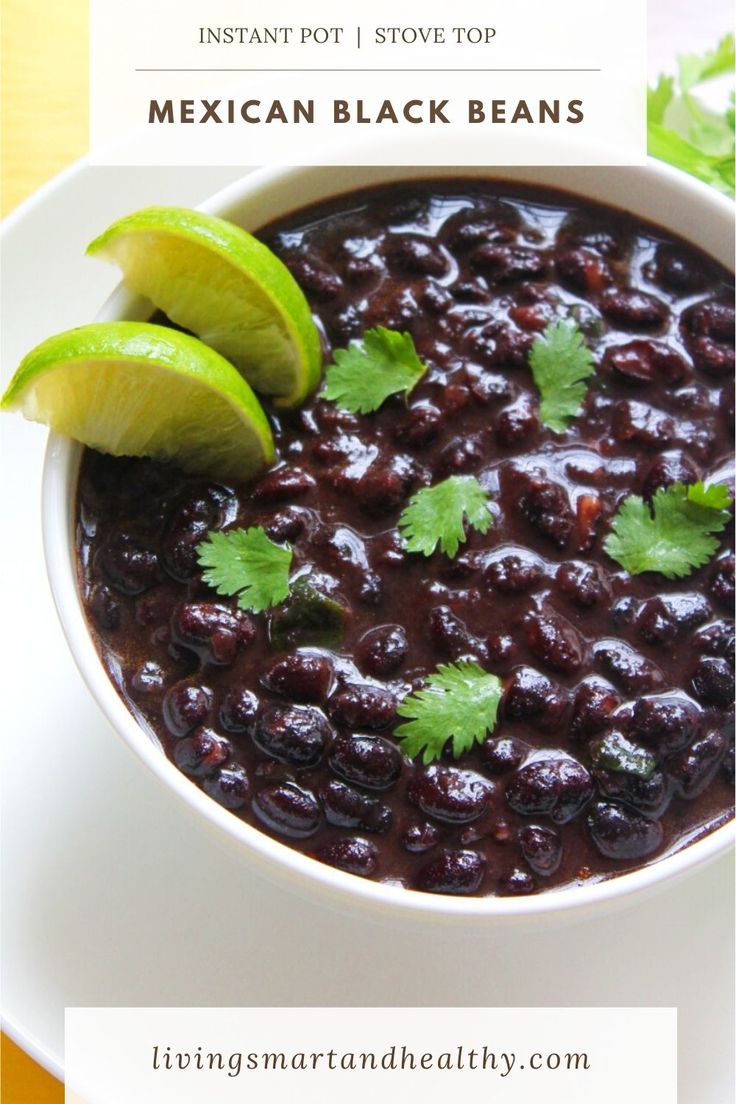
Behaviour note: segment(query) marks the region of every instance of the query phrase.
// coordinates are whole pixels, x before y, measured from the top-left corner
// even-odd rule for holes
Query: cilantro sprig
[[[616,773],[624,773],[646,780],[652,775],[656,766],[656,759],[653,754],[630,740],[620,732],[614,731],[593,741],[589,746],[589,752],[594,766]]]
[[[433,487],[421,489],[413,495],[400,517],[399,526],[408,551],[431,556],[439,543],[440,550],[452,559],[457,553],[459,544],[466,540],[465,522],[484,535],[494,522],[488,507],[489,497],[474,476],[452,476]]]
[[[451,740],[453,757],[457,758],[472,747],[475,742],[480,742],[494,729],[503,690],[501,681],[498,677],[483,670],[477,663],[470,661],[459,661],[452,664],[439,665],[436,672],[427,678],[425,687],[408,696],[396,711],[408,721],[397,727],[394,734],[402,741],[402,749],[411,759],[423,751],[423,761],[426,765],[441,756],[447,743]]]
[[[539,417],[542,423],[554,432],[561,433],[567,429],[568,424],[579,412],[586,389],[584,381],[594,373],[592,352],[585,344],[582,332],[573,320],[568,319],[548,324],[542,335],[534,340],[529,355],[529,360],[535,384],[540,393]]]
[[[707,486],[700,482],[687,486],[679,482],[656,492],[651,507],[638,495],[627,496],[613,519],[610,532],[604,542],[606,553],[632,575],[654,570],[669,579],[681,578],[707,563],[718,549],[719,541],[712,534],[721,532],[731,518],[729,508],[732,504],[727,488],[719,483]]]
[[[426,367],[418,357],[411,335],[379,326],[364,333],[361,340],[352,342],[348,348],[334,351],[334,364],[326,369],[324,396],[352,413],[363,414],[377,410],[389,396],[400,392],[409,393],[426,371]]]
[[[285,600],[289,593],[289,574],[292,558],[291,547],[271,541],[261,526],[245,529],[237,529],[226,532],[213,531],[209,533],[207,540],[198,544],[196,550],[199,563],[204,569],[203,580],[222,596],[238,596],[238,606],[242,609],[259,613]]]
[[[694,90],[714,78],[728,74],[734,76],[736,55],[733,34],[728,34],[721,39],[716,48],[701,55],[683,55],[678,57],[678,78],[661,74],[656,86],[648,88],[647,110],[648,126],[648,150],[650,154],[691,174],[729,195],[734,193],[734,156],[736,149],[734,134],[734,92],[731,88],[729,106],[720,114],[711,110],[694,94]]]

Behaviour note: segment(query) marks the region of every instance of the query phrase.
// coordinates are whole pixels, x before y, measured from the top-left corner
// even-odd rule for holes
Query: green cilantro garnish
[[[270,540],[263,529],[259,526],[225,532],[213,531],[208,534],[208,539],[196,546],[199,564],[204,568],[203,580],[220,594],[229,596],[238,595],[238,607],[257,613],[283,601],[289,593],[289,573],[292,557],[290,546],[277,544]]]
[[[617,773],[626,773],[645,780],[651,776],[656,766],[656,759],[652,754],[630,740],[621,733],[614,731],[592,742],[589,748],[592,762],[597,767]]]
[[[530,350],[529,359],[535,384],[540,393],[540,419],[544,425],[555,432],[562,433],[567,429],[568,422],[578,414],[586,388],[583,381],[594,373],[593,356],[584,342],[583,335],[574,321],[564,320],[547,325],[542,336],[535,339]]]
[[[474,742],[481,742],[496,725],[498,707],[502,696],[502,683],[498,677],[483,670],[476,662],[458,661],[457,663],[440,665],[435,673],[428,677],[424,688],[408,696],[398,708],[399,715],[410,720],[395,729],[395,735],[402,740],[402,749],[411,759],[423,751],[423,762],[427,764],[440,757],[448,741],[452,740],[452,751],[455,758],[471,748]]]
[[[736,150],[734,135],[734,93],[731,89],[729,106],[720,114],[705,106],[693,91],[705,82],[726,74],[733,76],[735,67],[734,34],[727,34],[715,48],[702,55],[686,55],[678,57],[679,78],[661,75],[656,86],[648,88],[647,114],[648,120],[648,150],[651,155],[676,166],[730,195],[734,193],[734,157]]]
[[[456,554],[460,543],[466,540],[464,521],[481,533],[486,533],[494,521],[488,507],[488,495],[474,476],[453,476],[432,487],[422,489],[413,495],[400,517],[399,524],[407,551],[431,555],[439,543],[441,551],[453,559]]]
[[[408,394],[426,371],[425,365],[420,361],[410,334],[378,327],[365,332],[360,342],[352,342],[348,349],[334,351],[335,363],[326,370],[324,396],[353,413],[365,414],[377,410],[390,395],[401,392]]]
[[[350,611],[338,601],[323,593],[313,585],[308,575],[296,578],[292,583],[287,604],[273,615],[270,626],[271,642],[278,651],[295,644],[334,648],[339,646]]]
[[[732,501],[725,486],[717,484],[706,487],[702,482],[688,486],[678,483],[656,492],[651,509],[640,496],[630,495],[624,500],[612,522],[611,531],[603,543],[608,555],[633,575],[655,570],[670,579],[683,577],[707,563],[718,548],[719,542],[712,534],[723,531],[731,516],[729,511]]]

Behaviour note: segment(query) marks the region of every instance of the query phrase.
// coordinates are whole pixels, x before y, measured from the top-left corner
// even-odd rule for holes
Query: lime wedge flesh
[[[96,449],[116,455],[145,456],[176,462],[183,469],[225,479],[249,479],[274,460],[273,438],[266,416],[250,387],[229,362],[195,338],[161,326],[135,322],[93,323],[59,334],[38,345],[23,359],[0,403],[2,409],[19,411],[30,420],[41,422]]]
[[[232,362],[257,391],[272,396],[279,406],[297,406],[318,386],[321,369],[321,349],[319,336],[303,293],[285,265],[263,244],[241,228],[225,220],[190,209],[171,207],[148,207],[118,220],[88,246],[87,253],[116,263],[121,269],[127,286],[162,309],[173,322],[194,333]]]

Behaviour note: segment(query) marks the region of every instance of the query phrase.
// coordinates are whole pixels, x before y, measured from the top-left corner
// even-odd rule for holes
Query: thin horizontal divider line
[[[441,68],[355,68],[351,67],[341,68],[257,68],[250,69],[240,68],[158,68],[136,67],[134,71],[160,73],[169,72],[192,73],[196,72],[209,73],[224,73],[228,72],[245,73],[308,73],[335,72],[386,73],[390,72],[403,73],[419,72],[424,73],[455,73],[459,72],[478,73],[503,72],[543,72],[556,73],[569,72],[574,73],[601,72],[601,68]]]

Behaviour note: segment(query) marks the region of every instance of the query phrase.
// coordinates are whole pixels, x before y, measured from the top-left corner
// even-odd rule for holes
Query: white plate
[[[121,745],[81,683],[56,622],[42,563],[38,500],[44,431],[11,418],[3,419],[2,549],[3,724],[3,1006],[8,1032],[58,1077],[63,1061],[63,1007],[70,1005],[678,1005],[680,1012],[680,1104],[721,1104],[731,1097],[732,978],[732,865],[728,857],[652,899],[610,917],[546,931],[477,935],[396,930],[318,907],[256,878],[233,854],[215,851],[211,837]],[[235,177],[235,170],[96,170],[82,164],[60,178],[8,222],[4,245],[2,377],[5,383],[21,354],[52,331],[89,320],[116,280],[114,273],[83,257],[84,244],[115,216],[148,202],[195,203]]]

